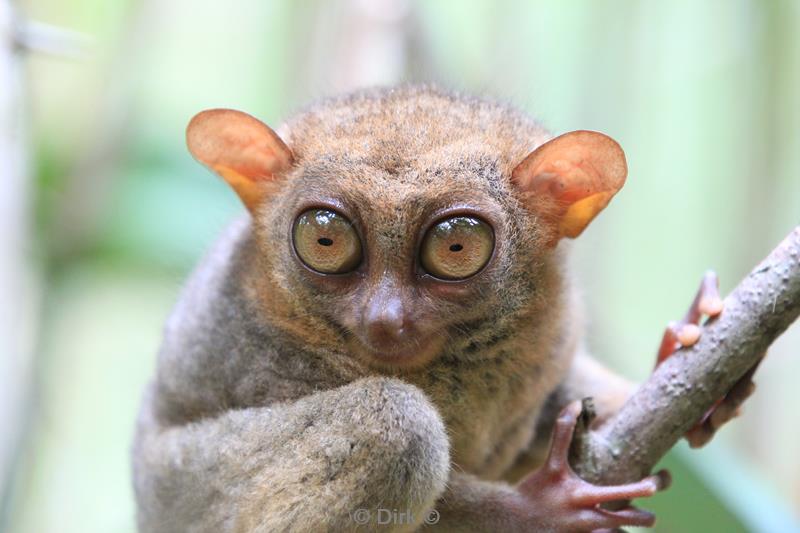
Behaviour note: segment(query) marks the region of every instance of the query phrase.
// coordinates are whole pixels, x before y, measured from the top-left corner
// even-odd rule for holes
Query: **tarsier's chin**
[[[325,144],[306,141],[308,123],[287,124],[290,146],[261,121],[240,111],[217,109],[196,114],[187,129],[188,146],[195,158],[228,181],[270,240],[270,253],[285,256],[271,265],[295,285],[292,290],[318,300],[319,313],[341,333],[345,349],[369,365],[389,370],[421,368],[441,354],[457,347],[464,325],[481,319],[490,307],[502,308],[504,284],[511,268],[526,269],[520,258],[532,262],[555,246],[562,237],[577,237],[624,184],[627,170],[624,155],[615,141],[598,132],[575,131],[547,141],[539,129],[539,139],[476,139],[464,132],[450,131],[432,115],[420,129],[433,137],[429,144],[418,142],[389,144],[376,141],[369,126],[337,131],[345,140]],[[508,153],[497,153],[493,144],[505,144]],[[317,137],[337,133],[329,127],[328,131],[314,133]],[[264,214],[263,209],[288,211]]]

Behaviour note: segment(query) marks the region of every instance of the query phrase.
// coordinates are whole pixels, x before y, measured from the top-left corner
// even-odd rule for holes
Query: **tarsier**
[[[654,523],[652,514],[624,503],[611,511],[601,504],[651,496],[666,483],[662,473],[622,486],[594,486],[579,479],[569,467],[567,456],[581,397],[594,397],[599,423],[617,410],[634,388],[590,358],[583,347],[580,307],[565,269],[565,239],[578,236],[624,184],[628,167],[618,143],[597,132],[577,131],[553,138],[533,120],[505,105],[448,93],[431,87],[408,87],[360,92],[322,102],[293,117],[275,132],[252,116],[234,110],[209,110],[196,115],[187,128],[188,146],[194,157],[224,178],[242,200],[250,215],[231,226],[191,278],[166,326],[156,377],[145,392],[134,448],[134,473],[140,530],[158,532],[414,530],[433,522],[444,531],[579,531]],[[723,309],[713,280],[707,280],[685,320],[669,327],[659,357],[698,340],[700,314],[716,315]],[[742,400],[725,401],[687,436],[695,445],[704,443]]]

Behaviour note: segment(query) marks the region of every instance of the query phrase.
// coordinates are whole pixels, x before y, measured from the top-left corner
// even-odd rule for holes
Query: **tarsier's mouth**
[[[381,347],[375,346],[360,338],[353,339],[352,345],[354,350],[361,356],[367,359],[368,363],[375,366],[406,369],[417,368],[423,366],[435,358],[442,350],[444,343],[444,336],[432,333],[403,342]]]

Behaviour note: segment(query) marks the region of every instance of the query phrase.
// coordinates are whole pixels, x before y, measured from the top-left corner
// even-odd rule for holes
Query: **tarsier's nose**
[[[384,282],[377,289],[370,298],[365,311],[364,322],[365,330],[369,343],[376,348],[390,348],[395,344],[404,342],[409,338],[410,329],[401,291],[394,283]]]

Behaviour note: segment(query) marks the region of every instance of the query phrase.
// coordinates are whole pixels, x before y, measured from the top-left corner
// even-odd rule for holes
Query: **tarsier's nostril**
[[[368,324],[370,340],[376,344],[384,344],[395,341],[400,340],[403,334],[403,327],[395,323],[383,321],[379,321]]]
[[[378,293],[374,296],[368,307],[365,319],[365,324],[370,341],[377,344],[385,344],[401,340],[406,330],[406,320],[404,307],[400,296],[390,296]]]

